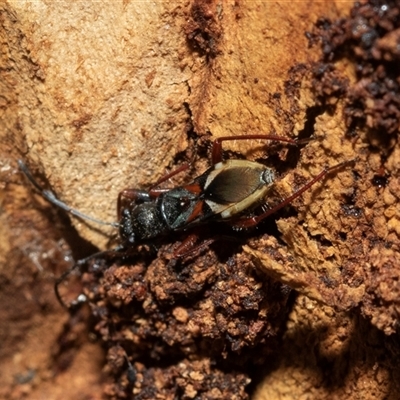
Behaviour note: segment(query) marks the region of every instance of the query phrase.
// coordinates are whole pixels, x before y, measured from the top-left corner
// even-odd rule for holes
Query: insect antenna
[[[57,198],[53,192],[42,188],[35,179],[27,166],[22,160],[18,160],[18,164],[20,169],[31,183],[41,194],[46,200],[69,213],[84,220],[88,220],[98,224],[115,227],[119,227],[118,222],[108,222],[97,219],[87,215],[69,206]],[[60,292],[60,284],[66,280],[74,271],[81,271],[82,267],[91,260],[99,257],[112,256],[118,253],[122,250],[124,250],[123,246],[119,246],[112,250],[101,251],[79,260],[75,262],[75,264],[64,272],[61,276],[56,279],[54,287],[56,296],[61,305],[68,309],[71,309],[86,301],[86,297],[82,294],[80,295],[74,300],[68,304],[64,300]]]
[[[22,160],[18,160],[18,164],[20,169],[32,184],[42,195],[45,198],[51,203],[71,214],[84,220],[88,220],[101,225],[113,226],[114,227],[119,227],[119,222],[109,222],[100,220],[85,214],[69,206],[57,198],[54,193],[50,190],[43,189],[37,182],[34,178],[27,166]]]

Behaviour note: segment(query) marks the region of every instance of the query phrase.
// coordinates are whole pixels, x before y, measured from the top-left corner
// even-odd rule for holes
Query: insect
[[[227,141],[250,140],[264,140],[282,142],[296,146],[306,143],[310,140],[297,140],[279,136],[255,134],[255,135],[220,137],[213,142],[210,168],[190,183],[170,189],[161,188],[158,186],[173,176],[186,170],[190,165],[185,164],[162,178],[148,190],[124,189],[119,193],[117,202],[118,222],[104,222],[86,215],[70,207],[58,199],[51,190],[43,190],[36,181],[23,161],[18,161],[20,169],[48,201],[78,217],[118,228],[121,244],[111,252],[123,255],[136,245],[149,243],[172,232],[189,230],[194,227],[213,222],[226,222],[236,229],[246,229],[257,225],[267,217],[289,204],[330,172],[346,163],[342,163],[326,168],[290,196],[271,208],[261,207],[263,211],[259,215],[253,213],[254,209],[265,204],[265,200],[276,179],[273,169],[257,162],[239,159],[222,160],[222,143]],[[55,292],[61,304],[68,307],[63,301],[59,291],[59,286],[74,269],[79,268],[91,259],[107,252],[97,253],[77,262],[73,267],[66,271],[55,281]],[[182,257],[196,249],[201,248],[205,244],[195,247],[196,235],[189,235],[173,254],[177,258]],[[210,239],[206,245],[214,240]]]

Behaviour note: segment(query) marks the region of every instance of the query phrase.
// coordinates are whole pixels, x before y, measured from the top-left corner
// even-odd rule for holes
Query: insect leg
[[[149,192],[152,192],[152,190],[162,183],[166,181],[172,177],[188,169],[190,164],[184,163],[176,169],[166,174],[159,179],[155,184],[150,187]],[[168,189],[167,189],[165,190],[170,190]]]
[[[221,240],[238,242],[238,239],[235,237],[223,235],[217,235],[213,237],[207,239],[196,245],[198,239],[198,235],[194,234],[190,234],[173,252],[173,258],[175,259],[188,257],[190,255],[202,251],[210,245],[215,242]]]
[[[193,252],[199,247],[195,245],[198,239],[198,235],[196,234],[189,234],[183,241],[180,245],[176,247],[173,253],[173,258],[175,259],[179,258],[183,258],[189,255]],[[212,241],[209,243],[208,244],[212,244]]]
[[[288,143],[292,145],[296,145],[303,144],[304,140],[297,140],[281,136],[275,135],[253,134],[254,135],[227,136],[218,138],[213,142],[212,153],[212,165],[216,164],[222,161],[222,142],[225,141],[248,140],[261,139],[273,141],[277,141],[284,142]]]
[[[126,351],[125,353],[125,359],[127,364],[127,368],[126,375],[127,373],[127,378],[130,384],[133,385],[136,381],[137,376],[137,372],[133,365],[130,361],[128,357]]]
[[[237,221],[233,224],[236,228],[243,229],[252,227],[257,225],[264,219],[273,214],[290,203],[301,195],[310,188],[316,183],[324,178],[328,174],[333,171],[350,163],[354,162],[356,160],[350,160],[335,165],[331,167],[326,167],[316,176],[294,193],[275,206],[260,215],[252,217],[242,219]]]
[[[74,308],[84,302],[86,299],[80,296],[69,304],[65,303],[60,293],[59,286],[66,278],[76,270],[81,271],[82,266],[83,266],[92,259],[102,256],[103,257],[109,255],[113,255],[123,249],[122,245],[112,250],[101,251],[79,260],[75,262],[73,266],[65,271],[62,275],[57,278],[54,285],[55,293],[58,300],[62,306],[68,309]]]
[[[166,181],[172,177],[184,171],[189,168],[189,164],[184,164],[176,169],[160,178],[154,185],[152,185],[148,191],[129,188],[123,190],[118,194],[117,203],[117,212],[118,220],[121,220],[122,198],[126,198],[134,202],[141,203],[145,202],[149,202],[156,198],[161,194],[169,191],[171,189],[164,189],[156,188],[157,186]]]

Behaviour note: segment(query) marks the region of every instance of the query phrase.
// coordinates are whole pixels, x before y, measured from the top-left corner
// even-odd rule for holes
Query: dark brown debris
[[[400,124],[400,99],[399,95],[400,73],[399,65],[400,59],[400,24],[399,5],[397,1],[382,1],[375,0],[363,3],[356,3],[349,18],[343,18],[336,21],[322,19],[317,23],[318,31],[317,36],[321,40],[324,57],[324,61],[316,67],[315,78],[318,94],[326,99],[330,96],[345,96],[346,101],[345,116],[348,127],[363,126],[372,131],[377,131],[379,135],[397,134]],[[352,60],[356,77],[356,83],[345,86],[346,78],[338,78],[332,67],[332,63],[345,59]],[[335,79],[337,83],[330,86],[337,87],[332,93],[326,93],[326,85],[317,82],[329,79],[333,83]]]
[[[115,398],[123,398],[122,393],[132,389],[138,398],[192,398],[247,399],[245,388],[251,380],[245,372],[249,365],[265,363],[274,353],[278,336],[288,310],[288,297],[290,292],[278,283],[261,276],[246,256],[232,254],[221,263],[212,249],[198,256],[194,264],[191,260],[178,262],[170,260],[171,246],[164,246],[160,250],[156,259],[146,268],[137,259],[120,266],[112,265],[98,276],[91,278],[92,271],[85,276],[86,288],[93,314],[99,318],[95,329],[110,349],[108,369],[116,376],[116,384],[108,386],[108,393]],[[136,377],[133,385],[127,378],[128,365],[127,358],[134,366]]]

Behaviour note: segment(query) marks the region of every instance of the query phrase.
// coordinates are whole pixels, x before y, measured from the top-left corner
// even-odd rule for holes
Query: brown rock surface
[[[98,399],[104,392],[113,398],[164,398],[245,399],[251,391],[256,399],[283,398],[399,398],[398,378],[399,242],[399,95],[398,52],[399,8],[395,2],[357,5],[341,2],[135,2],[55,3],[10,1],[1,3],[2,45],[0,79],[0,181],[1,187],[0,298],[2,322],[0,332],[0,398]],[[90,306],[67,315],[54,299],[53,279],[79,258],[112,245],[112,231],[67,217],[36,194],[17,169],[16,159],[24,158],[43,186],[51,187],[63,201],[85,213],[107,221],[115,221],[116,196],[123,187],[146,187],[180,163],[195,160],[188,177],[178,176],[168,184],[175,185],[198,175],[210,164],[208,146],[214,136],[262,133],[313,139],[299,150],[249,141],[228,144],[229,156],[257,159],[275,167],[282,176],[268,201],[271,206],[295,191],[325,167],[349,161],[257,229],[236,235],[237,242],[217,242],[205,251],[175,263],[170,257],[175,245],[186,237],[180,233],[163,241],[157,252],[142,248],[126,260],[99,259],[89,264],[81,280]],[[212,235],[206,226],[201,238]],[[75,289],[71,283],[63,291]]]

